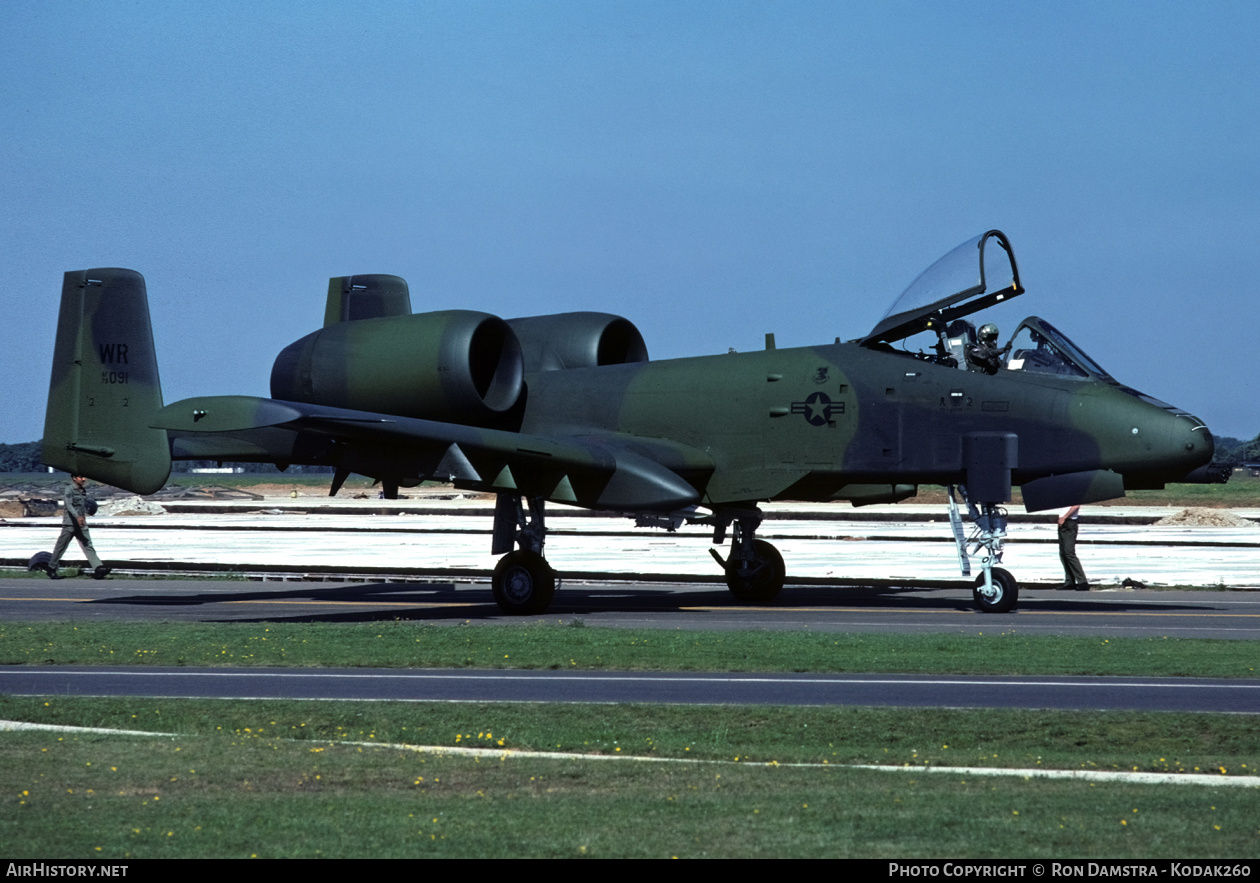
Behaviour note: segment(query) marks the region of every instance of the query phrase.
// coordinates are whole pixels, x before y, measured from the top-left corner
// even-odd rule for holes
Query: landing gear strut
[[[971,576],[969,555],[978,555],[982,571],[976,578],[973,590],[973,598],[979,610],[986,613],[1004,613],[1013,610],[1018,600],[1018,583],[1010,572],[994,565],[1001,563],[1007,523],[1006,510],[993,503],[980,503],[978,507],[968,499],[965,486],[947,487],[950,520],[956,542],[962,576]],[[956,489],[966,505],[974,526],[970,537],[965,538],[958,504],[955,498]]]
[[[542,554],[545,537],[544,500],[540,497],[528,498],[528,513],[521,495],[499,494],[496,505],[492,554],[507,552],[495,568],[492,578],[492,590],[496,602],[505,613],[512,615],[538,615],[546,610],[555,594],[557,577]],[[520,549],[509,551],[513,544],[519,545]]]
[[[760,510],[754,509],[715,513],[714,544],[721,544],[724,540],[727,526],[733,526],[730,557],[724,561],[716,550],[710,549],[711,554],[725,570],[728,589],[736,599],[742,602],[766,602],[775,598],[783,588],[785,577],[785,567],[782,556],[772,544],[755,538],[755,531],[762,520]]]

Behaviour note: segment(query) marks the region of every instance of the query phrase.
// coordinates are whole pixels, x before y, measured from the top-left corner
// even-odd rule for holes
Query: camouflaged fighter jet
[[[508,614],[544,612],[555,593],[555,574],[543,556],[546,501],[635,515],[643,525],[674,528],[685,520],[712,525],[715,546],[732,534],[727,558],[710,548],[738,601],[767,602],[780,593],[787,572],[779,551],[755,535],[762,519],[758,503],[774,500],[893,502],[913,496],[919,483],[948,486],[952,524],[964,576],[979,555],[974,598],[981,611],[1006,612],[1017,603],[1018,583],[1000,564],[1012,483],[1032,511],[1121,497],[1126,489],[1162,487],[1165,482],[1206,480],[1214,442],[1206,426],[1190,414],[1120,384],[1046,320],[1028,317],[1001,351],[965,317],[1023,294],[1013,251],[1001,231],[991,230],[964,243],[924,272],[865,337],[844,343],[777,350],[769,334],[765,351],[650,362],[641,333],[625,318],[591,311],[512,319],[459,309],[413,315],[405,280],[381,274],[332,278],[323,327],[286,347],[273,362],[270,399],[244,396],[194,397],[163,407],[143,277],[127,269],[98,269],[65,273],[43,449],[44,463],[142,494],[162,488],[174,458],[334,466],[333,495],[352,472],[377,478],[388,497],[427,478],[497,495],[492,535],[494,597]],[[965,536],[960,502],[975,526]],[[910,348],[918,335],[928,350]]]

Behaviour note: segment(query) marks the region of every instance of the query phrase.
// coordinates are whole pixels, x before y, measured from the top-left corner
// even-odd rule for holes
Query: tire
[[[733,555],[726,563],[726,580],[728,588],[738,601],[746,603],[768,602],[774,599],[782,590],[785,579],[785,567],[781,554],[772,544],[761,540],[753,540],[754,560],[742,567]]]
[[[1018,600],[1018,583],[1010,572],[1002,568],[993,568],[991,572],[993,588],[993,595],[986,597],[984,590],[984,577],[982,573],[977,579],[973,591],[973,599],[978,609],[984,613],[1006,613],[1014,609]]]
[[[508,615],[537,615],[546,611],[555,593],[555,574],[541,554],[520,550],[505,555],[496,566],[492,579],[492,590],[496,603]]]
[[[32,556],[28,563],[28,571],[34,571],[38,570],[47,572],[49,569],[49,564],[51,560],[51,553],[47,551],[42,551]]]

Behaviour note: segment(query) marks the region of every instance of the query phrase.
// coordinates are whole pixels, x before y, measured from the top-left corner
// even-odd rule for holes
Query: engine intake
[[[531,372],[603,366],[648,361],[647,348],[640,332],[630,321],[616,315],[594,312],[572,312],[512,319],[507,322],[520,341],[524,359],[525,370]]]

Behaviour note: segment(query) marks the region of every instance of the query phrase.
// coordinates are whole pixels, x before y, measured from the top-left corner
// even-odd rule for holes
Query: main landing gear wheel
[[[736,599],[742,602],[766,602],[774,599],[783,588],[786,570],[781,554],[772,544],[762,540],[753,540],[753,559],[740,562],[733,554],[726,564],[726,581],[729,589]]]
[[[983,572],[977,579],[973,592],[974,601],[980,611],[986,613],[1003,613],[1011,611],[1017,605],[1019,584],[1010,572],[1002,568],[991,569],[991,589],[986,590]]]
[[[492,579],[492,590],[496,602],[504,612],[513,615],[534,615],[544,613],[556,593],[555,573],[541,554],[532,551],[516,550],[505,555],[496,566]]]

